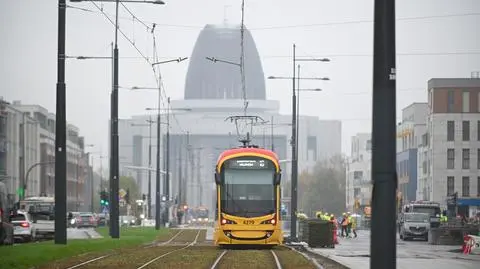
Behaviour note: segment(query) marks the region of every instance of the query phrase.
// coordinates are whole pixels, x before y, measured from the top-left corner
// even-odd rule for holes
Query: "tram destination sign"
[[[271,169],[271,165],[270,165],[269,161],[260,159],[259,160],[255,159],[236,159],[232,160],[229,160],[227,164],[227,168],[234,169]]]

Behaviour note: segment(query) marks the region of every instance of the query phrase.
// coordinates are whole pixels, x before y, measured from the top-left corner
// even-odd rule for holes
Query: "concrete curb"
[[[299,251],[293,247],[289,246],[285,246],[295,252],[300,254],[306,258],[306,259],[310,261],[315,265],[317,269],[324,269],[324,267],[320,264],[319,264],[317,260],[309,256],[305,253]]]
[[[304,245],[300,246],[304,251],[310,253],[310,254],[315,256],[319,256],[325,259],[327,259],[335,263],[340,266],[344,267],[344,269],[350,269],[350,267],[339,260],[333,255],[327,255],[316,252],[311,248],[307,246],[302,246]]]

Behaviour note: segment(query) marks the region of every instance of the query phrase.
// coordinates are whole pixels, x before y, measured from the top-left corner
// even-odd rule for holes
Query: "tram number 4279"
[[[253,225],[255,222],[252,220],[244,220],[243,223],[245,225]]]

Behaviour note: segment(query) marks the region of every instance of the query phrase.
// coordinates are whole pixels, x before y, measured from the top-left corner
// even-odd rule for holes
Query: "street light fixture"
[[[152,66],[173,62],[177,62],[178,63],[188,59],[188,57],[178,57],[180,58],[169,60],[163,61],[152,63]]]
[[[204,57],[208,60],[213,62],[214,63],[219,62],[228,64],[233,65],[240,67],[241,67],[241,64],[225,60],[218,59],[214,57]]]

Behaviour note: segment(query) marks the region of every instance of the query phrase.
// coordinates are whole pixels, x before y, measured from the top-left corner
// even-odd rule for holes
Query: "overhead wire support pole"
[[[66,228],[67,210],[66,203],[67,205],[67,188],[66,184],[67,176],[67,158],[66,135],[66,96],[65,73],[65,55],[66,23],[66,0],[59,0],[58,9],[58,43],[57,66],[56,104],[56,119],[55,142],[55,199],[56,203],[55,218],[55,233],[54,238],[55,244],[67,244],[67,232]]]
[[[151,116],[149,118],[148,124],[149,122],[149,148],[148,153],[149,155],[148,160],[148,164],[149,168],[152,168],[152,124],[153,122]],[[148,196],[147,203],[148,209],[147,216],[148,214],[148,219],[151,219],[151,194],[152,180],[151,182],[152,176],[151,178],[152,174],[150,169],[148,172]]]
[[[296,61],[295,56],[296,46],[297,45],[293,44],[293,65],[292,88],[292,136],[291,138],[292,156],[291,186],[291,224],[290,239],[295,242],[297,239],[297,229],[296,224],[297,216],[296,218],[297,204],[297,172],[298,172],[296,156],[297,156],[296,151],[297,151],[296,146],[296,104],[295,81],[296,74],[295,70],[296,66]]]
[[[396,162],[396,84],[395,9],[395,0],[376,0],[374,6],[374,46],[373,69],[373,107],[372,112],[373,116],[372,129],[372,175],[373,185],[372,194],[371,253],[370,268],[375,269],[396,269],[396,191],[397,185]]]
[[[245,66],[244,62],[245,58],[244,47],[244,29],[245,31],[244,22],[245,1],[246,0],[242,0],[241,11],[241,45],[240,68],[241,76],[242,90],[244,102],[244,115],[246,115],[247,111],[248,104],[246,91],[245,78]]]
[[[297,102],[297,110],[296,131],[296,141],[295,139],[296,145],[295,143],[296,151],[296,155],[297,165],[298,163],[299,141],[300,113],[300,85],[301,75],[300,73],[301,67],[299,63],[297,66],[297,86],[296,90],[297,90],[296,96]]]
[[[166,146],[166,167],[165,172],[166,170],[165,179],[165,191],[164,191],[166,199],[165,217],[164,221],[165,223],[169,222],[169,215],[170,187],[170,174],[169,176],[170,170],[170,136],[169,132],[170,126],[170,97],[168,97],[167,100],[167,119]]]
[[[160,110],[161,104],[161,74],[159,71],[159,80],[158,97],[158,101],[157,124],[157,140],[156,151],[157,149],[156,156],[156,192],[155,203],[156,201],[155,210],[155,229],[158,230],[160,229],[160,221],[161,223],[160,214],[161,213],[160,206],[161,208],[160,201],[160,176],[161,178],[160,171],[161,170],[160,163],[160,148],[161,138],[160,140],[161,132],[161,108]]]
[[[119,98],[118,93],[118,79],[119,65],[118,58],[119,54],[118,45],[118,18],[119,0],[115,0],[115,30],[114,53],[113,57],[114,63],[114,72],[111,111],[111,160],[110,183],[111,188],[110,197],[111,201],[110,205],[111,223],[111,230],[110,234],[112,238],[120,238],[119,227],[119,202],[118,198],[119,186],[119,145],[118,122],[118,102]]]

